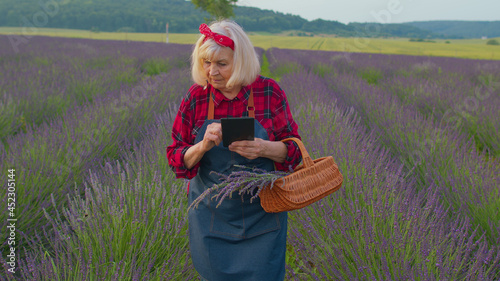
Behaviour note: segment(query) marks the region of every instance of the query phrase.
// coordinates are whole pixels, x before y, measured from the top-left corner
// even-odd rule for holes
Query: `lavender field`
[[[332,154],[344,176],[344,185],[339,191],[307,208],[290,213],[287,253],[287,280],[500,280],[500,61],[472,60],[432,57],[273,49],[257,49],[263,65],[263,73],[277,80],[287,94],[300,134],[313,159]],[[0,36],[0,174],[2,178],[0,223],[1,265],[0,280],[197,280],[197,275],[190,261],[187,233],[187,201],[183,180],[177,180],[168,167],[165,148],[171,143],[170,130],[180,102],[191,84],[189,65],[190,45],[40,37],[33,37],[15,53],[7,37]],[[15,274],[11,269],[8,240],[7,181],[9,169],[15,169],[16,189]]]

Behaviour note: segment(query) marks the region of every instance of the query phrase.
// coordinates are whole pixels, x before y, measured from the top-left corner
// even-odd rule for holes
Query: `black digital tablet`
[[[248,117],[243,117],[241,118],[222,118],[221,122],[223,141],[223,146],[227,147],[233,142],[243,140],[254,140],[254,118]]]

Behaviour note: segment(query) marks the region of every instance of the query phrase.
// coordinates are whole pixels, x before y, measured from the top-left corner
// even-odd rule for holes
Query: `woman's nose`
[[[218,66],[217,68],[216,64],[212,64],[209,69],[209,74],[212,76],[214,76],[218,74]]]

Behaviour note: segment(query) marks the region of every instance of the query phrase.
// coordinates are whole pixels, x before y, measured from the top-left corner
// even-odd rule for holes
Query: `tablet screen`
[[[222,118],[221,121],[223,141],[223,146],[225,147],[229,146],[232,142],[236,141],[245,140],[254,140],[254,118],[248,117],[243,117],[241,118]]]

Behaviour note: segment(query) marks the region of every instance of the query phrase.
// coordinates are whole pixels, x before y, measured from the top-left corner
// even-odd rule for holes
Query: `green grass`
[[[141,68],[141,72],[142,72],[149,76],[153,76],[157,75],[161,73],[168,73],[168,72],[172,67],[171,63],[170,63],[169,59],[153,58],[154,59],[149,59],[145,62],[143,64]]]
[[[330,65],[322,63],[317,63],[319,64],[315,64],[312,69],[312,72],[321,77],[324,78],[326,74],[331,74],[335,75],[335,69]]]
[[[269,62],[266,55],[265,56],[265,52],[262,56],[261,69],[261,75],[262,75],[266,77],[273,77],[269,68]]]
[[[464,58],[500,60],[500,47],[486,45],[486,40],[478,39],[469,39],[457,40],[452,39],[432,40],[437,43],[429,44],[418,42],[409,42],[407,38],[384,39],[380,38],[353,38],[323,37],[317,36],[313,37],[283,36],[260,32],[258,33],[252,32],[249,36],[254,46],[266,49],[273,47],[295,49],[303,49],[370,53],[397,54],[424,56],[440,56]],[[0,34],[19,34],[98,39],[139,41],[166,42],[166,33],[140,33],[94,32],[83,30],[39,28],[34,32],[25,32],[22,28],[6,27],[0,27]],[[200,34],[184,34],[170,33],[169,38],[169,43],[188,44],[194,44]],[[446,45],[446,41],[451,42]]]
[[[373,68],[367,68],[369,69],[361,70],[362,71],[358,72],[358,76],[370,84],[378,84],[378,81],[383,78],[383,75],[381,71]]]

